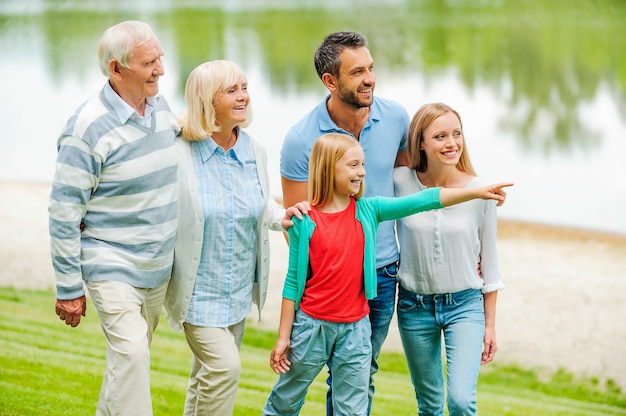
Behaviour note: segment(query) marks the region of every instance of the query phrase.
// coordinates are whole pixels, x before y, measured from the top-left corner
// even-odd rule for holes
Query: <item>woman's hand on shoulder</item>
[[[302,219],[304,215],[308,214],[311,208],[309,201],[301,201],[291,206],[286,209],[284,218],[281,222],[281,226],[286,230],[287,230],[293,226],[293,216],[297,217],[298,219]]]

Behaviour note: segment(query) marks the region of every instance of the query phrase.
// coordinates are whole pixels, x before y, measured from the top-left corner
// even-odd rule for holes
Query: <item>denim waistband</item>
[[[450,305],[456,302],[470,298],[474,296],[482,296],[480,289],[467,289],[457,292],[449,293],[423,294],[418,293],[407,290],[402,285],[398,285],[399,287],[398,296],[406,299],[417,300],[423,303],[434,303],[440,301],[444,304]]]
[[[379,271],[393,266],[398,267],[399,260],[398,262],[397,260],[393,262],[381,267],[377,268],[377,272]]]

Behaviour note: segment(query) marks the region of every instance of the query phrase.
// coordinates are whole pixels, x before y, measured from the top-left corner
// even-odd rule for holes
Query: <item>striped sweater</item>
[[[55,274],[58,299],[76,299],[84,294],[83,281],[111,280],[126,282],[136,287],[147,288],[157,287],[170,277],[177,220],[177,159],[173,141],[180,128],[166,101],[161,97],[155,98],[151,129],[131,119],[122,124],[113,107],[107,100],[104,90],[84,103],[68,121],[59,139],[56,171],[49,204],[49,225],[52,261]],[[87,227],[80,233],[81,222]]]

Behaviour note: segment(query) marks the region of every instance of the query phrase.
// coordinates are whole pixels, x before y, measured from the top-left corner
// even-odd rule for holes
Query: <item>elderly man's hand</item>
[[[82,316],[86,316],[86,297],[84,294],[82,297],[71,300],[65,300],[57,299],[55,307],[56,313],[62,321],[63,320],[68,325],[75,327],[79,325]]]

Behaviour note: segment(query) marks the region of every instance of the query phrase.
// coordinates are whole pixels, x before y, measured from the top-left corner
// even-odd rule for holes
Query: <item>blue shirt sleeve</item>
[[[308,167],[311,148],[293,126],[287,134],[284,140],[281,148],[280,163],[280,172],[281,176],[292,181],[303,182],[308,181]]]

